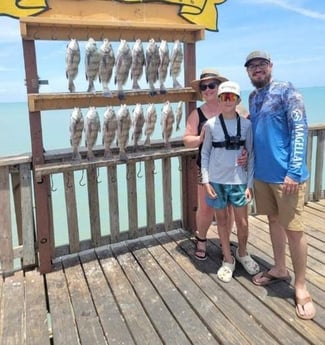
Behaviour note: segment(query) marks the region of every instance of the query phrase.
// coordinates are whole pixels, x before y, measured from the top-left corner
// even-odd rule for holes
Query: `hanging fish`
[[[160,65],[159,63],[158,73],[160,85],[160,93],[164,95],[167,91],[164,84],[166,80],[168,69],[170,59],[169,56],[169,51],[168,44],[166,40],[162,40],[159,47]]]
[[[133,128],[132,135],[132,139],[134,147],[134,151],[136,151],[138,144],[139,140],[141,139],[143,127],[145,122],[145,119],[143,110],[142,105],[138,103],[135,107],[132,118],[132,130]]]
[[[82,112],[80,108],[79,107],[75,107],[71,114],[70,120],[70,124],[69,128],[70,132],[70,143],[72,147],[73,152],[72,153],[72,159],[75,160],[80,160],[81,156],[79,152],[79,149],[82,137],[82,133],[84,128],[84,120]]]
[[[111,79],[112,75],[113,68],[115,63],[115,57],[113,49],[111,44],[108,39],[104,39],[99,51],[100,56],[99,71],[99,80],[102,84],[103,90],[103,94],[106,96],[111,96],[111,92],[109,89],[108,85]]]
[[[154,103],[150,103],[148,107],[146,112],[145,123],[145,128],[144,133],[146,137],[144,144],[144,146],[149,146],[151,145],[150,138],[154,131],[157,118],[157,115],[155,105]]]
[[[183,61],[183,54],[182,45],[180,41],[179,40],[175,40],[173,48],[170,59],[170,76],[172,77],[173,83],[173,88],[180,88],[182,87],[180,83],[178,82],[177,78],[179,75],[181,70],[181,66]]]
[[[182,118],[183,112],[183,103],[184,103],[183,101],[179,101],[177,105],[175,113],[176,113],[175,118],[176,116],[176,130],[177,132],[180,128],[180,123]]]
[[[169,140],[171,136],[173,128],[174,118],[174,114],[171,105],[169,101],[166,101],[163,106],[161,117],[162,137],[164,140],[166,149],[171,147]]]
[[[68,88],[70,92],[75,92],[76,88],[75,89],[74,81],[78,73],[78,69],[80,61],[80,50],[79,45],[77,40],[72,38],[68,44],[67,43],[65,59],[66,73],[66,77],[68,80]]]
[[[129,160],[128,159],[126,152],[126,148],[129,138],[129,132],[131,125],[131,118],[130,113],[126,104],[122,104],[119,109],[117,115],[118,126],[117,127],[117,142],[119,147],[120,155],[119,153],[120,159],[120,160],[125,161]]]
[[[159,49],[154,39],[150,39],[146,51],[146,68],[145,66],[146,80],[149,85],[149,94],[153,96],[157,94],[154,84],[158,79],[158,71],[160,60],[159,53]]]
[[[132,55],[131,76],[132,81],[133,79],[132,89],[140,89],[138,82],[142,76],[143,74],[143,69],[145,65],[145,56],[143,47],[142,43],[140,39],[137,39],[132,49]]]
[[[89,38],[85,48],[85,71],[86,79],[88,82],[88,87],[87,92],[89,92],[96,93],[95,89],[94,82],[97,79],[99,71],[100,58],[100,54],[97,47],[96,42],[93,38]]]
[[[117,84],[118,92],[118,96],[119,100],[124,98],[124,94],[123,87],[127,80],[131,66],[132,62],[132,52],[126,40],[121,40],[119,45],[115,62],[115,84]]]
[[[95,157],[93,152],[93,148],[96,143],[98,135],[98,132],[100,132],[100,120],[96,107],[92,106],[91,106],[88,111],[86,115],[85,124],[85,144],[87,148],[87,156],[88,160],[92,160]]]
[[[108,158],[112,157],[111,148],[111,146],[116,136],[117,126],[117,117],[113,107],[112,106],[108,106],[103,116],[102,137],[102,143],[104,146],[104,158]]]

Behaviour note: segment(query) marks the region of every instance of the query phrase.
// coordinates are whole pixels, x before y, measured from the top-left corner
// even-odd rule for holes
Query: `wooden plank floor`
[[[309,203],[305,209],[305,220],[309,244],[307,277],[309,289],[317,306],[317,315],[313,321],[303,321],[297,318],[294,311],[293,290],[292,285],[281,283],[262,288],[253,285],[241,266],[237,266],[233,280],[227,284],[220,282],[215,275],[221,261],[221,254],[215,225],[210,227],[208,247],[208,260],[202,263],[193,258],[194,245],[193,238],[187,232],[176,230],[89,251],[58,260],[55,271],[44,276],[35,271],[17,273],[0,282],[0,345],[18,345],[22,344],[39,345],[53,344],[58,345],[134,344],[145,345],[170,344],[174,345],[193,344],[259,344],[319,344],[325,344],[325,225],[325,200],[315,203]],[[266,217],[250,216],[249,250],[264,268],[273,264]],[[292,275],[292,265],[288,254],[288,267]],[[235,232],[231,240],[236,243]]]

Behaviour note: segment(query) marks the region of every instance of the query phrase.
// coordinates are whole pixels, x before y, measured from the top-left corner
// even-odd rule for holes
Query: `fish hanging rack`
[[[50,18],[30,17],[20,18],[20,28],[22,38],[26,40],[68,40],[71,38],[75,38],[79,40],[88,40],[90,36],[97,40],[101,40],[109,33],[110,40],[118,42],[121,38],[132,41],[138,38],[144,41],[148,41],[151,37],[158,41],[162,39],[169,41],[179,40],[188,43],[193,43],[204,39],[205,31],[204,27],[191,24],[180,24],[166,25],[162,28],[162,23],[147,22],[143,23],[127,21],[121,22],[111,22],[96,20],[86,20]]]

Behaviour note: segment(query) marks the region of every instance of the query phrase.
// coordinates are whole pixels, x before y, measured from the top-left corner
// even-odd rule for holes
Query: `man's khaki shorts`
[[[304,202],[306,183],[300,184],[297,193],[287,195],[282,192],[283,184],[276,184],[266,183],[258,180],[254,180],[254,190],[257,213],[267,215],[278,215],[280,224],[288,230],[297,231],[304,231],[304,226],[302,218],[302,214],[304,206]]]

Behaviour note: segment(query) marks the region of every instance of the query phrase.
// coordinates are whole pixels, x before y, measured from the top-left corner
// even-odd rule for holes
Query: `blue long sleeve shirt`
[[[255,172],[254,177],[259,180],[269,183],[282,184],[286,175],[299,183],[306,181],[309,175],[306,163],[308,128],[305,109],[302,96],[289,82],[283,82],[273,81],[262,89],[254,90],[249,97],[249,107],[254,139],[255,164],[254,167]]]

